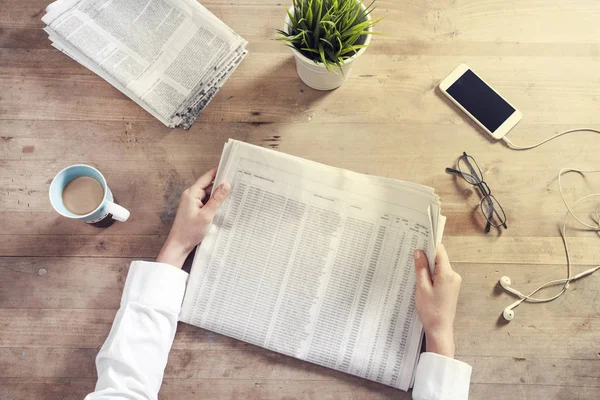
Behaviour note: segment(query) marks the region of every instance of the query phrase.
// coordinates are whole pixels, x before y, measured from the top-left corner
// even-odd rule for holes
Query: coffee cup
[[[59,214],[68,218],[79,220],[96,226],[103,227],[111,225],[114,220],[124,222],[129,218],[131,212],[116,203],[103,175],[96,169],[90,166],[82,164],[68,166],[57,174],[50,185],[49,194],[50,201],[53,207]]]

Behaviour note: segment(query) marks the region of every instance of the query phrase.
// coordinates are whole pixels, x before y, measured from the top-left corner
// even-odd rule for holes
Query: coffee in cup
[[[72,219],[78,219],[98,227],[109,227],[115,220],[125,222],[130,215],[129,211],[116,203],[103,175],[96,169],[88,165],[78,164],[66,168],[58,173],[51,183],[49,193],[51,204],[59,214]]]
[[[104,191],[101,184],[93,178],[85,176],[81,176],[74,179],[67,183],[67,184],[63,190],[62,199],[64,206],[73,213],[79,215],[84,215],[93,211],[102,203],[104,196]]]

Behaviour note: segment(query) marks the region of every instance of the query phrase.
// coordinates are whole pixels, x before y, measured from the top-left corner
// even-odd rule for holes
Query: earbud
[[[522,299],[517,301],[509,306],[505,308],[502,315],[506,321],[510,321],[514,319],[515,314],[513,309],[523,302],[524,299]]]
[[[505,276],[502,276],[499,282],[501,286],[507,291],[519,297],[519,298],[523,298],[525,297],[522,293],[511,287],[510,286],[512,282],[511,281],[509,277]]]

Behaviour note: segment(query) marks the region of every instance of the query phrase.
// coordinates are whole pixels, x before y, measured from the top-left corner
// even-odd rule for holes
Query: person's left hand
[[[181,269],[189,253],[204,239],[221,204],[226,198],[231,188],[225,183],[216,188],[212,196],[204,204],[204,200],[210,196],[213,181],[218,167],[214,167],[199,178],[192,186],[183,192],[174,222],[168,237],[159,254],[156,261],[169,264]]]

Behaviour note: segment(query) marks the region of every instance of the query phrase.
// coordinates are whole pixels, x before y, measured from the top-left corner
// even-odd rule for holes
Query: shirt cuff
[[[472,370],[471,366],[463,362],[434,353],[426,352],[421,355],[416,371],[413,392],[413,399],[454,399],[459,400],[468,399],[470,380]]]
[[[160,309],[178,315],[181,309],[183,298],[185,292],[188,275],[185,271],[168,264],[163,263],[140,261],[132,261],[126,281],[121,301],[121,306],[131,302],[143,305],[151,308]]]

